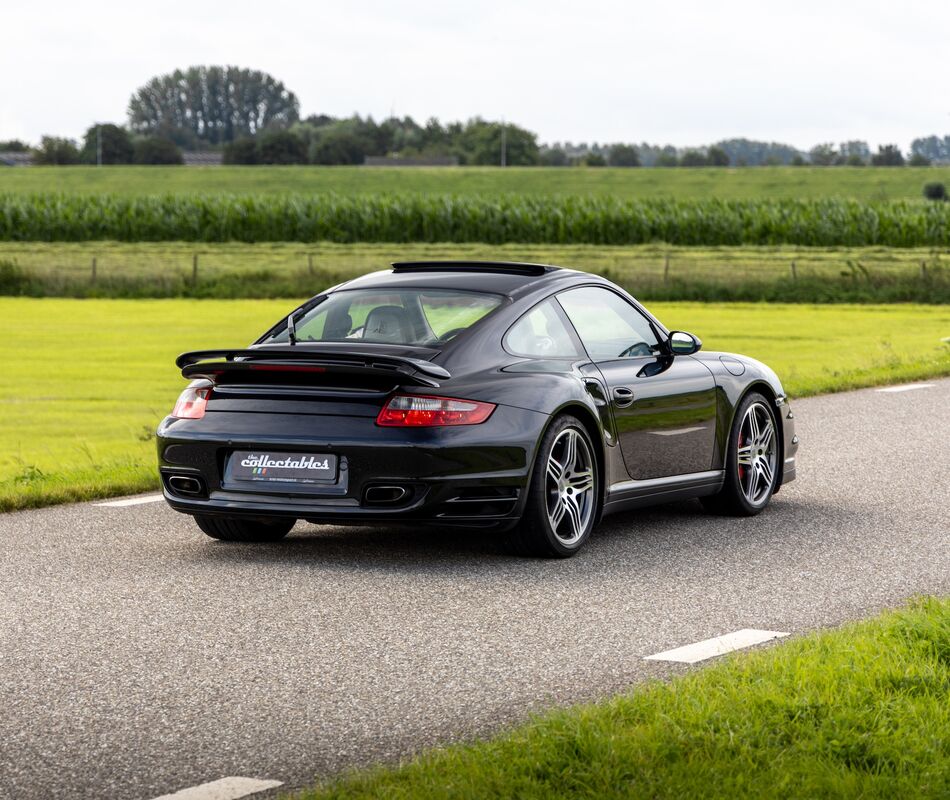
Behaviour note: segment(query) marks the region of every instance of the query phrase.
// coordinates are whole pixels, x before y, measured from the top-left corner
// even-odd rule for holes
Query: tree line
[[[131,96],[126,125],[108,123],[91,125],[80,143],[65,137],[44,136],[35,148],[19,141],[0,142],[0,150],[30,151],[37,164],[183,164],[182,150],[219,150],[226,164],[361,164],[369,156],[416,157],[450,157],[465,165],[561,166],[670,167],[787,165],[852,166],[900,166],[950,162],[950,136],[915,138],[907,155],[895,144],[882,145],[873,154],[866,142],[821,143],[804,152],[786,144],[735,138],[692,149],[646,143],[538,143],[538,135],[516,124],[474,118],[464,122],[443,123],[433,117],[421,125],[408,116],[375,121],[372,117],[313,115],[300,119],[298,98],[283,83],[267,73],[230,66],[196,66],[152,78]]]

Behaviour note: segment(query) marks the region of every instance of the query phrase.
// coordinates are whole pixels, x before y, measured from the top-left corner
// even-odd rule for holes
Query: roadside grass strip
[[[663,682],[655,682],[597,704],[578,706],[540,716],[511,732],[483,742],[429,751],[401,765],[351,773],[301,795],[302,800],[341,798],[617,798],[950,798],[950,597],[917,599],[903,608],[840,629],[810,634],[769,649],[727,656],[720,664]]]

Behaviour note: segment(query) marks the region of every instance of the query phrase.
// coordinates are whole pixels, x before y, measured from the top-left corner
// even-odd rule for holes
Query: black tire
[[[781,463],[781,451],[774,403],[760,393],[753,391],[746,395],[738,406],[726,446],[725,477],[722,489],[715,495],[699,498],[706,510],[714,514],[745,517],[757,515],[767,506],[776,489],[776,484]],[[743,423],[749,410],[754,406],[764,409],[770,418],[773,430],[772,445],[775,453],[774,466],[771,484],[763,496],[751,502],[743,488],[744,472],[740,473],[740,469],[747,469],[738,464],[739,439]]]
[[[207,535],[218,540],[241,542],[263,542],[276,541],[287,535],[296,523],[295,519],[274,518],[266,519],[248,519],[232,517],[195,515],[194,519],[199,528]]]
[[[514,551],[525,556],[549,558],[566,558],[574,555],[586,543],[597,520],[599,512],[601,482],[596,451],[588,433],[583,424],[574,416],[564,415],[557,418],[549,427],[539,445],[529,487],[525,511],[519,523],[509,534],[510,542]],[[549,515],[549,503],[557,504],[557,491],[552,490],[548,482],[548,464],[555,446],[564,447],[561,438],[565,431],[572,431],[577,434],[586,446],[593,486],[589,496],[585,489],[582,504],[584,512],[579,514],[581,533],[571,542],[555,530]],[[565,516],[559,524],[558,530],[570,525],[572,531],[576,530],[573,523]],[[573,473],[576,481],[583,481],[583,470]]]

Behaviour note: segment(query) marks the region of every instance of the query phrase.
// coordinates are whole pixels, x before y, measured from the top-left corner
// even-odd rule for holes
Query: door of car
[[[625,464],[632,479],[640,480],[707,471],[712,467],[716,433],[716,393],[714,380],[709,370],[699,361],[689,356],[671,356],[658,340],[656,330],[641,311],[620,295],[606,288],[594,286],[568,290],[556,296],[575,328],[589,355],[602,374],[607,388]]]

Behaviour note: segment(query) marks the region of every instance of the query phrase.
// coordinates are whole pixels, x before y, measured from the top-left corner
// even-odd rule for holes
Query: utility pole
[[[504,118],[502,118],[501,127],[501,154],[500,165],[503,169],[507,164],[506,141],[506,126]]]
[[[96,132],[96,161],[97,167],[102,167],[102,154],[101,131],[101,125],[97,123]]]

